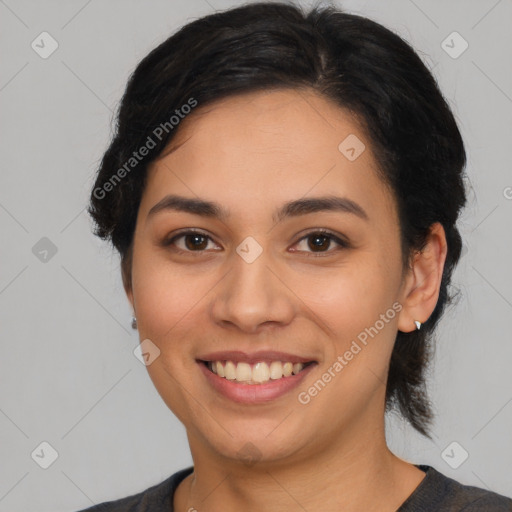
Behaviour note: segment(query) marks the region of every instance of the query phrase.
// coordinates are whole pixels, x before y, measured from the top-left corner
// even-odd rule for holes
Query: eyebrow
[[[288,217],[294,217],[317,212],[330,211],[334,211],[352,214],[364,220],[368,221],[369,217],[365,210],[357,203],[350,199],[345,197],[332,196],[327,196],[307,198],[302,198],[286,202],[273,216],[273,221],[277,223]],[[206,217],[215,218],[223,221],[229,218],[230,212],[219,204],[215,202],[197,198],[192,198],[175,195],[167,195],[150,209],[146,219],[162,211],[178,211]]]

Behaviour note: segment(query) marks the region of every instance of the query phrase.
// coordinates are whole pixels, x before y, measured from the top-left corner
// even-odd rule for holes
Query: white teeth
[[[223,366],[221,362],[217,361],[212,363],[216,370],[216,373],[221,377],[225,377],[224,367]]]
[[[293,370],[292,370],[294,375],[298,374],[303,368],[303,364],[301,363],[295,363],[297,364],[293,364]]]
[[[270,378],[275,380],[281,378],[283,375],[283,366],[281,362],[279,361],[273,361],[270,365],[269,371],[270,373]]]
[[[252,370],[252,380],[259,383],[268,381],[270,377],[270,370],[268,365],[264,362],[260,362],[255,364]]]
[[[227,361],[224,367],[225,377],[226,379],[231,380],[235,380],[236,378],[236,367],[233,362],[229,361]]]
[[[241,362],[237,364],[236,369],[236,380],[239,381],[247,381],[251,380],[252,374],[251,366],[250,365],[246,363]]]
[[[229,380],[251,384],[267,383],[270,379],[275,380],[297,374],[304,369],[304,363],[293,363],[289,362],[273,361],[269,364],[265,362],[258,362],[252,365],[245,362],[239,362],[235,364],[233,361],[210,361],[207,365],[210,370],[219,376]]]

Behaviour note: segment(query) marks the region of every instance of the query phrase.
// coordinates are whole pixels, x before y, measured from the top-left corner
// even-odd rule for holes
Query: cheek
[[[179,275],[178,271],[170,266],[163,263],[161,258],[157,259],[148,251],[141,250],[134,254],[132,273],[132,282],[139,335],[141,340],[148,338],[159,347],[162,353],[167,352],[176,352],[178,344],[174,344],[169,342],[175,335],[180,323],[186,316],[196,295],[192,284]]]
[[[392,286],[392,274],[389,268],[383,269],[373,254],[369,253],[360,254],[342,266],[327,272],[325,269],[300,276],[293,285],[293,290],[319,319],[322,319],[331,330],[331,334],[342,342],[348,338],[355,335],[362,329],[378,319],[380,313],[384,313],[391,305],[393,299]]]
[[[141,250],[135,253],[132,270],[132,283],[136,305],[137,321],[140,340],[150,339],[160,350],[159,356],[146,368],[155,388],[167,405],[182,422],[190,422],[189,397],[186,390],[190,382],[189,378],[196,372],[195,362],[189,355],[190,345],[188,335],[193,332],[194,320],[199,313],[201,305],[200,299],[208,289],[200,285],[202,279],[195,279],[166,263],[162,257],[157,258],[152,252]],[[188,383],[186,387],[183,383]]]
[[[175,280],[171,283],[167,283],[165,279],[159,278],[152,272],[145,272],[143,279],[139,280],[139,284],[134,284],[134,293],[137,300],[137,315],[139,331],[143,335],[152,339],[160,339],[183,317],[186,311],[184,307],[187,301],[183,291]]]
[[[394,296],[395,270],[388,267],[386,271],[374,256],[367,253],[367,257],[358,258],[358,263],[339,271],[337,274],[314,279],[314,287],[304,286],[302,290],[304,301],[329,328],[328,334],[330,343],[326,348],[322,375],[318,375],[301,390],[311,401],[311,411],[326,418],[326,422],[338,425],[366,407],[372,401],[378,399],[385,390],[386,374],[396,332],[397,311],[393,308]]]
[[[208,290],[208,286],[200,276],[195,277],[178,266],[166,263],[164,258],[160,256],[156,257],[148,251],[141,250],[139,254],[134,255],[134,264],[132,270],[132,279],[134,296],[136,300],[137,319],[141,336],[158,339],[168,338],[174,331],[183,329],[189,320],[196,312]]]

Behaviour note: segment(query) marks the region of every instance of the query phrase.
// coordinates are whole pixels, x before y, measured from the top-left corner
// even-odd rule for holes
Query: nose
[[[268,251],[264,250],[260,256],[250,264],[236,253],[232,255],[230,269],[218,285],[218,291],[213,301],[211,311],[214,321],[226,328],[236,328],[247,333],[255,333],[279,325],[286,325],[291,322],[296,309],[293,300],[294,294],[278,274],[277,265],[268,255]]]

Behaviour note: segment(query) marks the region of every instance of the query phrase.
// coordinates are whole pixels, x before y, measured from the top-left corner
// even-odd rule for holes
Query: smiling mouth
[[[303,363],[297,363],[277,361],[266,362],[262,361],[251,364],[244,362],[235,362],[230,360],[222,361],[199,361],[203,364],[213,373],[220,377],[235,383],[254,385],[263,384],[281,379],[285,379],[298,374],[311,365],[317,362],[311,361]]]

